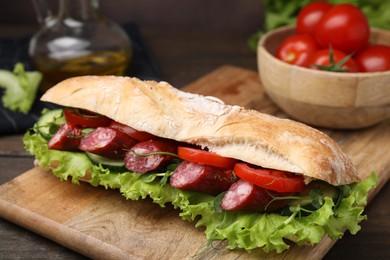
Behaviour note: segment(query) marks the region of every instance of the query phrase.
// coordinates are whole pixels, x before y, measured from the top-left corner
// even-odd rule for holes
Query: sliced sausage
[[[287,200],[276,200],[272,201],[272,196],[276,196],[281,195],[276,192],[267,190],[246,181],[240,179],[232,185],[223,197],[221,207],[225,210],[239,210],[250,211],[263,212],[265,211],[270,212],[275,211],[282,208],[287,204]]]
[[[58,150],[73,151],[78,150],[78,147],[80,143],[82,135],[82,129],[78,127],[68,123],[66,123],[62,125],[49,141],[48,144],[48,148],[51,149]]]
[[[195,191],[215,195],[227,190],[232,184],[235,180],[235,176],[231,170],[213,166],[186,161],[182,161],[178,166],[170,178],[170,182],[171,186],[180,189]]]
[[[83,151],[88,152],[95,154],[112,159],[123,159],[127,150],[131,148],[137,141],[134,139],[118,130],[107,127],[98,127],[93,131],[84,136],[81,140],[80,144],[79,149]]]
[[[164,154],[147,155],[156,152],[167,152],[177,154],[177,145],[173,142],[167,140],[161,139],[155,139],[138,143],[131,148],[131,150],[126,153],[125,158],[125,166],[128,170],[140,173],[145,173],[157,170],[161,168],[166,165],[166,163],[172,160],[172,156]]]

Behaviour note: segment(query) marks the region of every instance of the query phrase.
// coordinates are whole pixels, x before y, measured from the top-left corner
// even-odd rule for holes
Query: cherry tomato
[[[360,52],[356,54],[355,59],[359,67],[360,71],[365,72],[371,72],[390,71],[390,46],[380,45],[371,45]]]
[[[186,147],[178,147],[178,157],[184,160],[186,160],[192,162],[200,163],[223,168],[232,169],[237,160],[234,159],[220,156],[212,152],[209,152],[204,150]]]
[[[320,46],[323,48],[328,48],[332,45],[332,48],[342,51],[348,54],[355,53],[367,46],[370,33],[370,28],[367,19],[360,9],[350,4],[340,4],[333,7],[326,12],[319,22],[316,29],[315,38]]]
[[[320,20],[327,11],[333,7],[333,5],[329,3],[320,1],[318,2],[314,2],[310,3],[304,7],[302,8],[297,17],[296,28],[297,33],[300,34],[304,34],[306,33],[315,35],[314,34],[314,33],[318,24]]]
[[[348,55],[338,50],[323,49],[325,50],[320,50],[316,52],[311,55],[308,62],[309,66],[307,67],[314,69],[330,71],[339,72],[358,72],[359,70],[358,66],[354,59],[350,58],[340,67],[336,64],[339,64],[341,60],[348,56]],[[333,56],[333,65],[331,62],[331,56]],[[322,66],[325,68],[320,68],[317,66]]]
[[[108,126],[112,120],[106,117],[89,111],[78,109],[77,109],[68,108],[64,109],[64,115],[67,122],[81,127],[84,128],[94,128]]]
[[[303,190],[305,186],[303,176],[297,175],[287,172],[283,171],[260,168],[251,168],[248,164],[244,163],[236,163],[233,170],[236,175],[242,179],[246,181],[266,189],[275,191],[280,192],[299,192]]]
[[[301,34],[297,35],[293,35],[283,40],[278,49],[275,56],[279,59],[290,64],[301,66],[307,66],[308,59],[311,54],[312,53],[319,49],[318,48],[317,44],[312,36],[308,34]]]
[[[109,125],[110,128],[113,128],[118,130],[122,132],[139,141],[145,141],[155,139],[157,137],[149,133],[141,131],[139,131],[131,127],[120,123],[115,121],[112,121]]]

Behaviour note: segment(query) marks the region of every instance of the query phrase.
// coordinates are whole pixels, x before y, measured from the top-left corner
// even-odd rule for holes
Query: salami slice
[[[171,186],[180,189],[202,192],[208,194],[215,195],[227,190],[232,184],[235,180],[235,176],[231,170],[213,166],[186,161],[182,161],[176,169],[170,178],[170,182]]]
[[[62,125],[49,141],[48,144],[48,148],[51,149],[58,150],[73,151],[78,150],[78,147],[80,143],[82,135],[82,129],[78,127],[68,123],[66,123]]]
[[[241,179],[232,185],[223,197],[221,207],[225,210],[239,210],[264,212],[265,211],[270,212],[275,211],[283,207],[287,204],[287,200],[274,200],[273,202],[271,197],[281,195],[276,192],[270,191],[243,180]]]
[[[145,173],[157,170],[161,168],[166,165],[166,163],[172,160],[172,156],[165,154],[159,154],[149,155],[152,153],[160,152],[177,153],[177,145],[173,142],[167,140],[159,139],[151,140],[140,142],[133,146],[130,151],[127,152],[125,158],[125,166],[128,170],[140,173]]]
[[[131,148],[137,141],[134,139],[118,130],[107,127],[98,127],[93,131],[89,133],[81,139],[79,149],[83,151],[88,152],[112,159],[123,159],[127,150]]]

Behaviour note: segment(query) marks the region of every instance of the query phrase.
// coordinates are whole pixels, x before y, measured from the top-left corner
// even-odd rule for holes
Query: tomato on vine
[[[297,17],[295,34],[284,39],[278,47],[275,57],[287,63],[314,69],[337,72],[369,72],[390,71],[390,46],[380,45],[369,45],[370,33],[370,27],[366,16],[359,8],[351,4],[346,3],[338,4],[333,4],[323,1],[316,1],[308,4],[302,8]]]
[[[332,48],[320,50],[312,54],[308,62],[309,64],[309,68],[327,71],[338,72],[358,72],[359,68],[355,60],[351,56],[344,53],[338,50],[333,50]]]

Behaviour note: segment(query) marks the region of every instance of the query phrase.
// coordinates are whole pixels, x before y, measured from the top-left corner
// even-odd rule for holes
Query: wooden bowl
[[[295,119],[314,126],[343,129],[353,129],[367,127],[373,125],[390,118],[390,71],[369,73],[347,73],[329,72],[310,69],[288,64],[274,57],[277,48],[281,41],[288,36],[294,34],[295,27],[286,26],[265,34],[260,40],[258,46],[258,67],[261,81],[267,94],[282,110]],[[388,45],[390,41],[390,31],[372,28],[370,42],[372,43]]]

